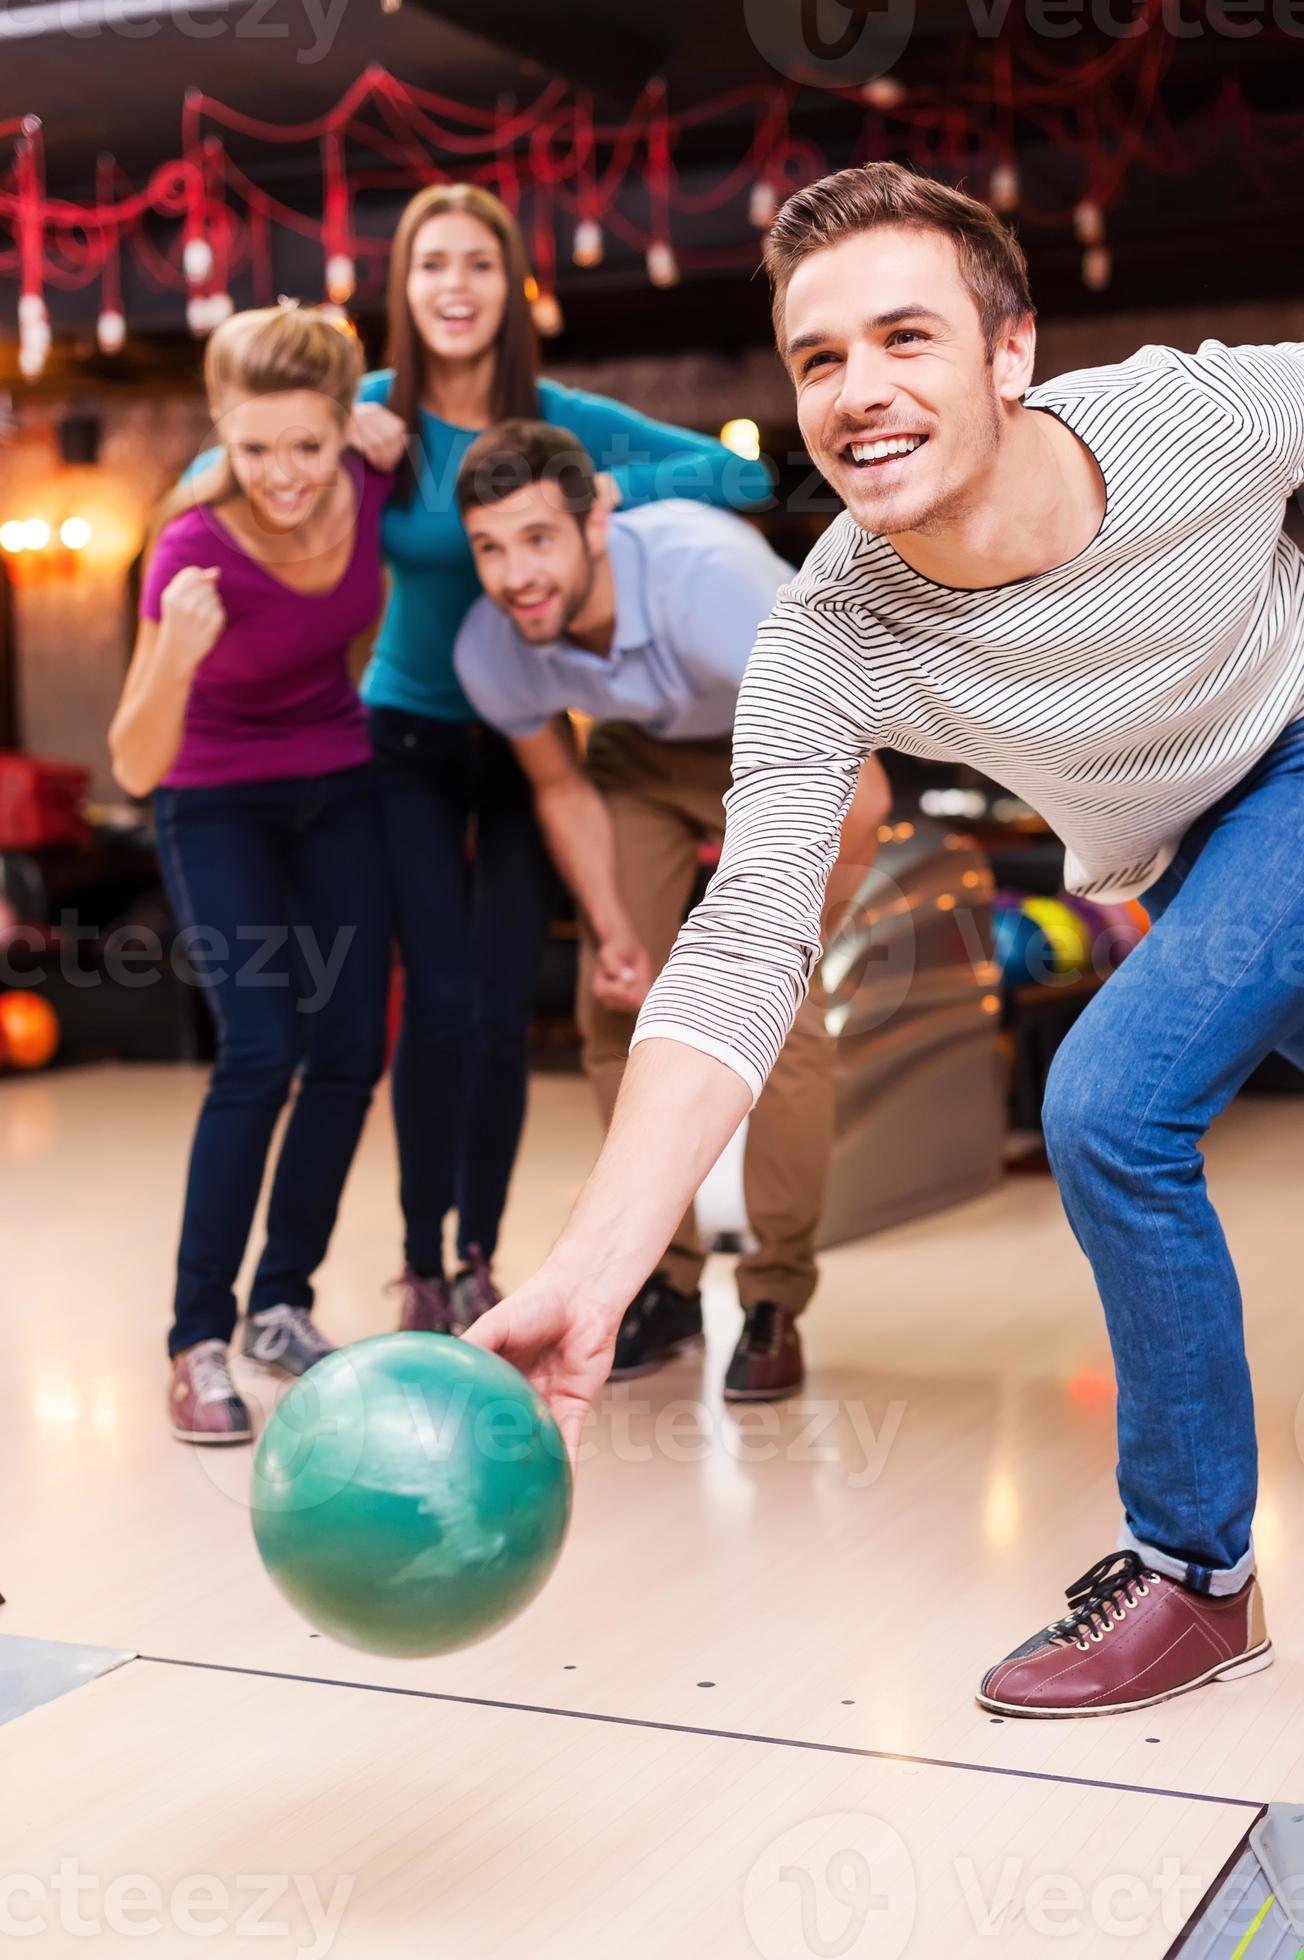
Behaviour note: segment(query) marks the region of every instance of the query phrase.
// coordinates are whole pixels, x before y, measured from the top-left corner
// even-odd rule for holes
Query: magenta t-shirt
[[[350,452],[344,460],[357,489],[356,535],[350,563],[332,590],[310,594],[294,591],[240,547],[211,509],[200,507],[182,513],[163,528],[149,565],[140,602],[141,617],[159,621],[162,593],[180,570],[189,566],[219,569],[218,591],[227,617],[227,626],[195,674],[187,704],[181,748],[163,783],[169,787],[193,787],[325,774],[366,763],[372,754],[364,710],[346,669],[349,643],[373,623],[382,603],[380,516],[393,480]]]

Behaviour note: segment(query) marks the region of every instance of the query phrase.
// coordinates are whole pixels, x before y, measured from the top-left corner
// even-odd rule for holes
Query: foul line
[[[226,1664],[141,1654],[136,1657],[140,1662],[261,1679],[316,1685],[457,1705],[516,1712],[709,1739],[728,1740],[864,1759],[1041,1781],[1059,1785],[1147,1795],[1259,1811],[1262,1801],[1004,1766],[928,1757],[815,1740],[736,1731],[628,1716],[534,1704]]]

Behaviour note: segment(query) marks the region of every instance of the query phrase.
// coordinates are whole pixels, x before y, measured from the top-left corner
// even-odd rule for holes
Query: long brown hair
[[[204,380],[210,413],[216,423],[230,394],[261,396],[307,389],[326,396],[335,404],[343,424],[351,412],[364,365],[357,336],[320,311],[285,303],[279,306],[233,313],[212,332],[205,351]],[[160,503],[150,530],[149,547],[172,518],[190,509],[217,505],[240,493],[224,448],[219,458],[196,478],[181,481]]]
[[[387,405],[405,421],[409,434],[408,457],[415,455],[428,352],[415,324],[406,294],[416,237],[427,220],[447,212],[465,213],[482,223],[498,241],[502,252],[507,288],[504,315],[494,350],[495,357],[490,406],[491,422],[513,418],[537,419],[540,412],[538,389],[539,345],[526,292],[528,264],[520,229],[507,207],[489,191],[471,183],[427,185],[410,200],[399,219],[391,250],[388,290],[388,360],[395,373]],[[410,465],[406,465],[399,476],[396,495],[410,498],[415,481]]]

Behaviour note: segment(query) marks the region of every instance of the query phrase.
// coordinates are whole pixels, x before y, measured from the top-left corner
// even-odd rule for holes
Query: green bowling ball
[[[266,1427],[255,1458],[252,1500],[255,1540],[264,1565],[281,1592],[312,1625],[345,1644],[375,1653],[412,1658],[448,1652],[484,1637],[511,1619],[542,1589],[560,1553],[571,1511],[571,1473],[562,1438],[549,1410],[522,1375],[500,1358],[449,1336],[412,1333],[378,1336],[340,1350],[315,1365],[281,1400]]]

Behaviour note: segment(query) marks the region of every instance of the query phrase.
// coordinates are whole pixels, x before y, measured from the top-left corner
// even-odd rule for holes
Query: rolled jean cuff
[[[1225,1597],[1239,1592],[1256,1570],[1256,1556],[1252,1537],[1248,1550],[1233,1567],[1225,1569],[1210,1568],[1179,1559],[1145,1543],[1134,1536],[1125,1522],[1120,1528],[1117,1549],[1134,1551],[1155,1572],[1189,1587],[1194,1591],[1216,1597]]]

